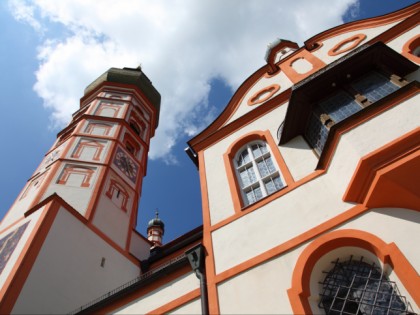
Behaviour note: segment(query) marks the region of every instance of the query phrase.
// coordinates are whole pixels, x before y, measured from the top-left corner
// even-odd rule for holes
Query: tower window
[[[115,180],[111,179],[108,189],[106,192],[106,195],[114,204],[125,212],[127,212],[128,203],[129,195],[127,191],[123,188],[121,184],[117,183]]]
[[[141,135],[141,130],[139,126],[133,121],[130,121],[130,125],[129,123],[131,129],[138,135]]]
[[[277,191],[285,186],[281,178],[280,173],[274,163],[270,152],[265,142],[261,141],[252,142],[244,146],[238,153],[234,161],[236,172],[241,189],[243,201],[245,205],[249,205]]]
[[[326,274],[325,280],[321,283],[322,287],[322,292],[320,298],[319,307],[324,310],[326,314],[393,314],[414,314],[410,309],[405,297],[400,294],[395,283],[389,280],[380,267],[374,264],[369,264],[363,261],[363,257],[359,260],[350,259],[342,262],[338,259],[332,262],[333,266]]]

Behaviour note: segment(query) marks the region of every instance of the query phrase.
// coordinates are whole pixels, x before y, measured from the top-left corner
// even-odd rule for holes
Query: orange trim
[[[328,39],[347,32],[377,27],[387,24],[393,23],[407,18],[418,13],[420,7],[419,3],[417,3],[402,9],[385,15],[352,22],[340,25],[325,31],[314,36],[304,42],[305,47],[309,50],[317,43],[322,42]]]
[[[92,133],[94,129],[99,128],[105,129],[104,130],[104,136],[109,136],[109,133],[113,126],[108,124],[102,123],[92,122],[88,122],[88,123],[84,131],[80,131],[88,134],[93,135]],[[96,137],[96,134],[95,135]]]
[[[238,219],[242,216],[259,209],[263,206],[273,201],[303,185],[316,178],[324,174],[326,172],[323,170],[318,170],[295,182],[291,182],[290,185],[286,186],[272,194],[265,197],[252,204],[240,209],[242,211],[235,211],[235,214],[222,220],[211,226],[211,231],[214,231]]]
[[[380,41],[384,42],[382,43],[387,43],[396,38],[400,35],[416,27],[420,18],[420,9],[416,14],[412,14],[414,15],[408,17],[389,29],[383,32],[376,37],[367,42],[370,44]]]
[[[401,10],[391,13],[387,15],[354,22],[338,26],[317,35],[307,40],[304,47],[299,48],[299,50],[288,56],[286,59],[282,60],[282,64],[289,63],[291,59],[301,53],[305,48],[309,50],[317,48],[324,40],[346,32],[365,29],[365,28],[376,27],[401,20],[403,21],[369,41],[369,43],[373,43],[379,41],[387,42],[402,33],[407,31],[408,28],[418,25],[420,4],[418,3]],[[201,150],[203,146],[195,147],[200,143],[206,140],[206,138],[211,137],[214,133],[218,132],[237,110],[242,99],[247,92],[260,78],[264,76],[269,69],[267,64],[256,71],[243,82],[218,118],[214,121],[203,131],[188,142],[197,152]],[[290,94],[290,88],[279,95],[285,93]]]
[[[301,50],[293,55],[291,58],[280,64],[280,68],[293,83],[296,83],[307,77],[327,65],[320,59],[306,50]],[[304,73],[298,73],[295,68],[294,70],[293,63],[299,59],[303,59],[312,65],[311,69]]]
[[[338,43],[332,48],[328,51],[328,55],[331,56],[335,56],[349,51],[360,45],[361,42],[366,39],[366,35],[361,33],[360,33],[343,40]],[[343,49],[343,46],[347,46],[345,47]]]
[[[244,207],[244,202],[242,196],[242,191],[239,182],[235,173],[235,167],[233,164],[233,160],[235,155],[241,147],[250,142],[256,140],[260,140],[267,143],[274,158],[281,174],[285,181],[285,186],[283,189],[288,185],[294,183],[293,178],[282,157],[273,139],[269,130],[264,131],[256,131],[246,134],[230,145],[223,157],[230,190],[233,202],[235,212],[241,212]],[[252,204],[252,205],[259,203],[262,199]]]
[[[0,234],[1,234],[6,231],[10,229],[14,226],[20,222],[25,219],[25,216],[24,216],[20,218],[15,221],[6,227],[0,230]]]
[[[271,111],[283,105],[287,102],[290,97],[291,93],[291,89],[288,89],[272,98],[265,103],[264,106],[259,106],[225,126],[216,131],[212,134],[205,138],[203,133],[188,142],[193,149],[197,152],[203,150],[212,145],[213,145],[222,139],[242,128],[246,125],[269,113]]]
[[[120,110],[126,105],[125,103],[121,104],[117,104],[107,103],[101,101],[98,106],[95,112],[94,111],[94,115],[105,117],[120,118],[119,115]],[[102,113],[105,109],[110,109],[114,111],[112,116],[101,115]]]
[[[363,115],[354,115],[336,125],[331,128],[327,141],[318,163],[317,169],[326,169],[330,163],[342,135],[347,132],[377,116],[388,110],[417,95],[419,90],[420,82],[414,81],[387,96],[386,99],[379,100],[363,110]]]
[[[60,207],[60,204],[51,201],[49,205],[46,205],[44,212],[38,220],[29,237],[19,257],[15,263],[13,268],[4,284],[2,289],[0,292],[0,314],[10,314],[31,271],[33,265],[39,253],[57,214]]]
[[[216,283],[219,283],[239,274],[271,259],[279,256],[303,244],[327,231],[337,227],[345,222],[365,213],[369,210],[364,205],[358,205],[330,219],[283,243],[276,246],[269,250],[258,255],[216,275]]]
[[[343,197],[343,201],[362,203],[366,201],[370,188],[374,183],[377,172],[386,167],[394,164],[413,154],[417,153],[420,147],[420,127],[400,137],[362,158],[359,162],[355,172]],[[407,208],[419,208],[420,204],[413,204]],[[410,173],[413,174],[415,168],[412,168]],[[417,187],[415,183],[412,187]]]
[[[308,245],[299,257],[294,269],[292,279],[292,285],[288,292],[289,297],[294,314],[312,314],[313,312],[308,301],[308,297],[311,296],[310,287],[310,278],[314,267],[318,260],[327,253],[337,248],[348,246],[359,247],[369,251],[376,255],[383,263],[391,265],[400,280],[418,305],[420,304],[420,292],[418,289],[420,286],[420,278],[413,267],[394,243],[387,244],[376,236],[367,232],[352,229],[338,230],[321,236]]]
[[[217,288],[215,276],[215,260],[212,240],[211,233],[211,221],[209,204],[208,193],[208,189],[206,175],[206,169],[205,164],[204,151],[198,152],[199,164],[199,171],[200,185],[202,198],[203,220],[203,244],[207,254],[205,259],[206,271],[207,285],[208,291],[209,313],[212,314],[219,314],[219,304]]]
[[[103,82],[88,94],[83,96],[80,100],[81,106],[83,106],[83,104],[87,104],[97,97],[98,94],[104,91],[109,92],[113,92],[115,88],[119,90],[115,91],[118,93],[126,93],[133,94],[135,100],[138,104],[142,104],[147,112],[150,113],[150,118],[151,124],[153,128],[151,128],[151,137],[154,135],[154,129],[158,126],[157,115],[158,117],[157,109],[151,104],[149,100],[144,93],[144,92],[134,85],[128,84],[124,84],[105,81],[107,82]],[[133,99],[131,101],[133,104]]]
[[[417,48],[418,50],[420,46],[420,35],[417,35],[408,40],[404,45],[402,49],[402,55],[409,59],[418,64],[420,63],[420,57],[415,55],[414,52]]]
[[[92,169],[87,167],[76,165],[78,166],[72,166],[69,165],[65,166],[62,172],[57,181],[57,185],[58,184],[66,185],[67,182],[70,177],[70,174],[79,174],[84,175],[84,178],[82,182],[81,187],[90,187],[90,181],[95,171],[95,170]]]
[[[75,209],[60,197],[55,194],[48,198],[53,198],[63,206],[63,208],[73,215],[77,219],[82,223],[94,233],[98,235],[101,238],[124,257],[128,260],[132,262],[134,265],[139,266],[139,260],[133,256],[127,251],[116,243],[104,233],[95,226],[87,219]]]
[[[71,157],[78,159],[79,159],[82,154],[82,152],[86,147],[95,148],[96,148],[93,158],[94,161],[99,161],[103,150],[104,148],[104,144],[100,143],[99,141],[93,140],[81,139],[76,148],[72,154]]]
[[[297,50],[299,47],[297,43],[291,41],[285,40],[281,40],[277,45],[271,48],[269,48],[270,50],[269,55],[266,59],[268,64],[273,66],[275,64],[275,60],[278,53],[286,48],[289,48]]]
[[[234,114],[238,108],[246,94],[258,81],[267,71],[267,67],[263,67],[258,70],[245,81],[242,84],[237,90],[221,114],[203,131],[188,142],[192,148],[194,148],[196,152],[200,151],[202,149],[196,148],[196,144],[201,142],[205,140],[210,136],[219,130]],[[281,98],[282,93],[274,98]],[[267,107],[267,103],[264,107],[264,108]],[[263,108],[263,107],[259,107],[256,109]],[[252,114],[255,110],[251,111]]]
[[[41,185],[46,175],[46,172],[45,172],[37,176],[30,180],[30,182],[26,185],[26,189],[23,190],[23,194],[20,196],[18,200],[20,200],[24,199],[31,190],[39,188],[41,186],[38,186],[38,184]],[[37,185],[38,187],[36,187]]]
[[[280,87],[278,84],[272,84],[268,86],[267,86],[253,94],[248,100],[246,104],[250,106],[260,104],[266,101],[272,97],[273,95],[279,91]]]
[[[168,303],[154,310],[147,313],[145,313],[149,315],[154,314],[166,314],[176,309],[177,308],[181,307],[185,304],[192,301],[193,300],[200,297],[200,289],[196,289],[192,291]]]
[[[117,191],[117,199],[119,196],[119,194],[122,194],[123,201],[121,203],[121,209],[125,212],[127,212],[127,204],[129,196],[129,195],[122,185],[115,180],[114,179],[110,179],[110,183],[108,189],[105,194],[113,203],[113,199],[114,191]]]

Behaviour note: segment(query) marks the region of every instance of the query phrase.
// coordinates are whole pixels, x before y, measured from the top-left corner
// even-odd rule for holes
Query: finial
[[[158,213],[158,208],[156,208],[155,211],[155,217],[158,218],[159,212]]]

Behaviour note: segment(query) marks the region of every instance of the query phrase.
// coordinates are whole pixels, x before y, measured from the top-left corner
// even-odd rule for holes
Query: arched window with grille
[[[265,141],[254,141],[247,144],[240,149],[235,156],[234,161],[238,182],[240,186],[244,205],[246,206],[252,204],[261,199],[277,191],[285,186],[278,167],[275,163],[275,161]]]
[[[322,283],[322,290],[320,296],[319,307],[324,310],[326,314],[375,314],[379,315],[384,314],[414,314],[410,306],[405,297],[401,295],[395,282],[390,281],[380,266],[363,261],[363,257],[360,259],[353,259],[351,256],[350,259],[342,261],[338,259],[332,261],[332,268],[328,271],[324,271],[325,277]]]

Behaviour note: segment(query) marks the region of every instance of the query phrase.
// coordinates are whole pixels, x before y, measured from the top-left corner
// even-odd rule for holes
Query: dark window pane
[[[352,115],[357,112],[361,110],[362,108],[352,97],[343,91],[339,91],[326,99],[319,103],[319,105],[324,113],[328,114],[335,123],[337,123]]]
[[[322,151],[328,136],[328,130],[321,122],[318,117],[317,118],[313,112],[310,116],[306,134],[308,140],[310,144],[315,150],[320,155]]]
[[[376,72],[370,72],[369,74],[363,77],[363,78],[352,83],[352,86],[361,94],[365,95],[369,101],[373,102],[377,101],[386,96],[400,88],[389,80],[389,79],[383,76]]]

